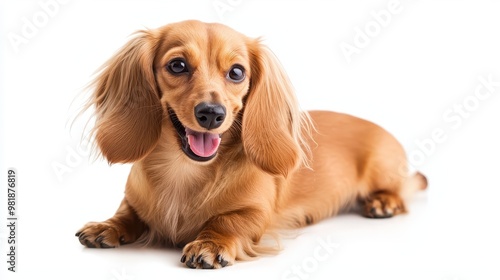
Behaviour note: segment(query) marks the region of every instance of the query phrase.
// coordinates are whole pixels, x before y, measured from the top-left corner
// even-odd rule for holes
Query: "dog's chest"
[[[157,185],[152,186],[152,195],[154,202],[151,206],[150,212],[153,216],[149,224],[150,228],[155,230],[166,238],[175,243],[189,242],[195,238],[205,223],[213,214],[209,210],[207,199],[210,196],[209,191],[214,183],[214,175],[209,175],[205,174],[199,170],[177,170],[176,176],[161,176],[161,180],[157,180]]]

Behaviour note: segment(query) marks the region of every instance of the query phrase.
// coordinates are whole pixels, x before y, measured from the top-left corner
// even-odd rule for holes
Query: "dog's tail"
[[[406,197],[410,197],[416,193],[416,192],[421,191],[427,189],[428,185],[428,180],[425,175],[419,172],[416,172],[408,177],[405,181],[403,187],[403,196]]]

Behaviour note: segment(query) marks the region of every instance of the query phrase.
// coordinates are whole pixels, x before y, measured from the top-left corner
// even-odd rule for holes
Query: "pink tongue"
[[[197,155],[201,157],[207,157],[211,156],[215,154],[219,146],[221,140],[219,134],[205,133],[197,132],[190,129],[186,127],[186,134],[188,138],[188,142],[192,151]]]

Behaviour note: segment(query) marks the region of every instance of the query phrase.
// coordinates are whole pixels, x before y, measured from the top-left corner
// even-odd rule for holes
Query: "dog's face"
[[[243,105],[243,99],[249,91],[251,69],[250,65],[247,38],[231,29],[219,24],[211,24],[207,25],[200,22],[191,22],[168,25],[165,29],[163,35],[166,39],[161,42],[155,58],[154,67],[156,79],[160,93],[162,106],[166,109],[179,137],[179,143],[184,153],[191,159],[195,161],[208,161],[216,156],[221,139],[221,135],[231,127]]]
[[[142,159],[153,151],[165,129],[173,130],[167,135],[177,135],[175,142],[168,138],[168,145],[174,145],[194,163],[205,162],[211,163],[217,155],[221,141],[221,134],[236,130],[236,142],[242,145],[246,159],[270,174],[285,175],[303,160],[301,129],[301,117],[291,84],[276,58],[258,39],[249,38],[223,25],[196,21],[184,21],[148,31],[141,31],[104,65],[94,82],[95,92],[90,104],[95,106],[97,118],[94,130],[96,141],[102,153],[110,163],[121,162],[134,162]],[[165,122],[170,122],[171,126],[164,126]]]

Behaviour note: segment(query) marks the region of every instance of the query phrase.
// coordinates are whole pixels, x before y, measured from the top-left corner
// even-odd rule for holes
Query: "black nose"
[[[219,104],[211,104],[203,102],[199,104],[194,108],[194,112],[197,120],[200,125],[208,130],[220,127],[224,121],[226,116],[226,111],[225,107]]]

